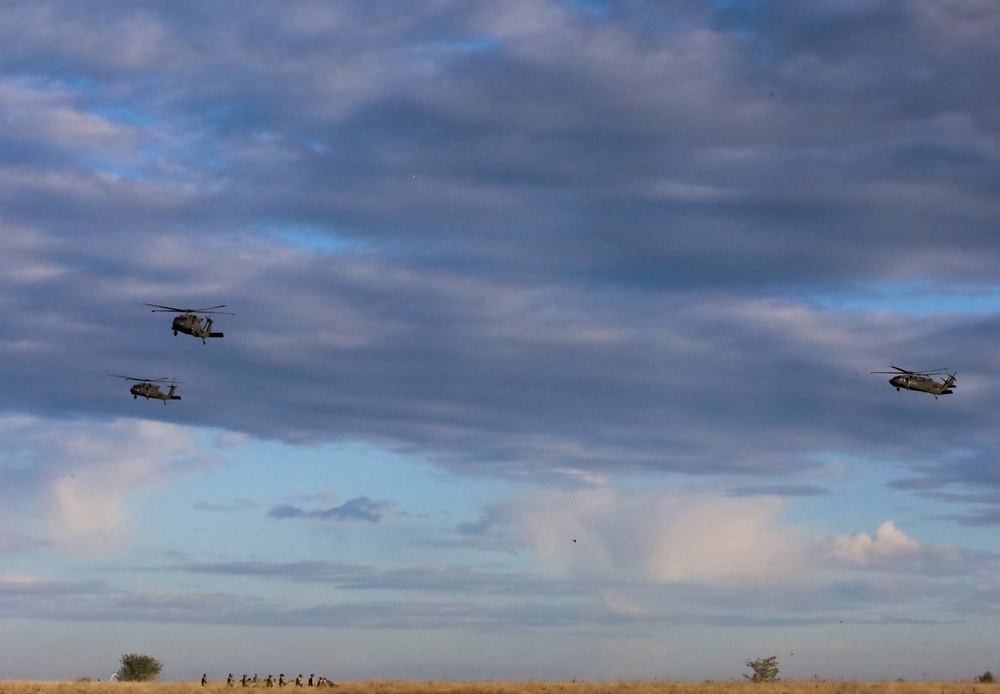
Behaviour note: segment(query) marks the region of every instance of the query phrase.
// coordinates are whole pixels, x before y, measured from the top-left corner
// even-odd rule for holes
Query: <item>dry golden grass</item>
[[[914,682],[898,681],[876,682],[846,681],[783,681],[765,684],[755,684],[744,681],[712,682],[625,681],[619,682],[446,681],[367,680],[337,682],[334,688],[320,690],[332,694],[995,694],[1000,694],[1000,686],[975,682]],[[214,683],[202,688],[198,682],[157,682],[149,683],[0,681],[0,694],[240,694],[241,686],[230,688],[223,683]],[[304,688],[302,694],[319,694],[316,689]],[[296,688],[289,686],[279,691],[294,694]],[[269,694],[277,694],[280,688],[276,687]],[[262,685],[249,690],[265,690]]]

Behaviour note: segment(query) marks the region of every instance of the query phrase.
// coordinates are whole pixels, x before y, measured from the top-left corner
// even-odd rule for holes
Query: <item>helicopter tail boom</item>
[[[953,388],[957,387],[956,384],[956,373],[954,373],[949,375],[942,385],[942,394],[950,394],[954,393]]]

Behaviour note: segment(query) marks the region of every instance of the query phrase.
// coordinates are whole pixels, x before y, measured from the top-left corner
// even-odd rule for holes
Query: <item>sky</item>
[[[777,655],[781,678],[970,679],[1000,665],[995,645],[1000,609],[1000,238],[1000,5],[993,0],[492,0],[220,2],[216,0],[8,0],[0,27],[0,609],[1,679],[109,678],[123,653],[152,654],[168,680],[310,673],[337,679],[742,679],[748,660]],[[956,393],[938,398],[889,386],[888,367],[957,373]],[[170,332],[171,313],[153,313],[147,303],[192,309],[223,305],[208,342]],[[175,380],[180,401],[132,399],[128,382],[110,375]]]

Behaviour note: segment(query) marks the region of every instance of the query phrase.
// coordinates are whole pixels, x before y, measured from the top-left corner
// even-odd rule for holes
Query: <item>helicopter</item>
[[[168,400],[181,400],[180,396],[174,394],[177,385],[177,381],[171,381],[168,392],[162,392],[157,384],[169,380],[168,378],[152,379],[144,379],[126,376],[116,375],[110,375],[116,377],[137,382],[129,388],[134,400],[141,396],[147,399],[161,399],[165,406]]]
[[[947,369],[939,369],[919,372],[905,370],[895,366],[889,366],[895,371],[873,371],[872,374],[894,374],[889,382],[898,392],[901,388],[933,394],[935,399],[940,395],[952,394],[956,384],[956,373],[947,374]],[[948,377],[938,381],[934,377],[946,373]]]
[[[213,319],[210,314],[218,314],[234,315],[236,314],[217,310],[225,307],[225,305],[195,309],[187,309],[144,303],[143,305],[153,307],[152,312],[172,312],[182,314],[175,317],[172,322],[172,328],[175,336],[180,332],[201,338],[204,345],[207,338],[221,338],[225,335],[221,332],[212,332]],[[203,324],[197,313],[205,314],[206,318]]]

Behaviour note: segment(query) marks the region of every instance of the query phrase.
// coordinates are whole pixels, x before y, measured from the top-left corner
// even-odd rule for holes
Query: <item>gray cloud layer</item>
[[[11,3],[1,30],[0,292],[6,313],[0,332],[0,405],[8,412],[72,418],[136,414],[292,441],[361,440],[420,454],[468,474],[543,475],[559,469],[730,472],[776,475],[807,468],[825,452],[906,461],[923,491],[971,484],[995,490],[995,313],[923,315],[825,309],[818,296],[869,299],[894,282],[943,294],[993,292],[1000,251],[995,238],[999,95],[991,80],[1000,12],[989,2],[651,3],[574,4],[531,1],[422,4],[374,11],[368,3],[303,2],[230,11],[198,3]],[[149,314],[141,302],[199,306],[226,302],[237,315],[219,319],[227,338],[208,344],[169,335],[166,316]],[[946,366],[959,370],[959,395],[942,400],[894,391],[868,372],[891,363],[910,368]],[[180,379],[182,403],[133,402],[108,373]],[[993,510],[967,522],[996,522]]]

